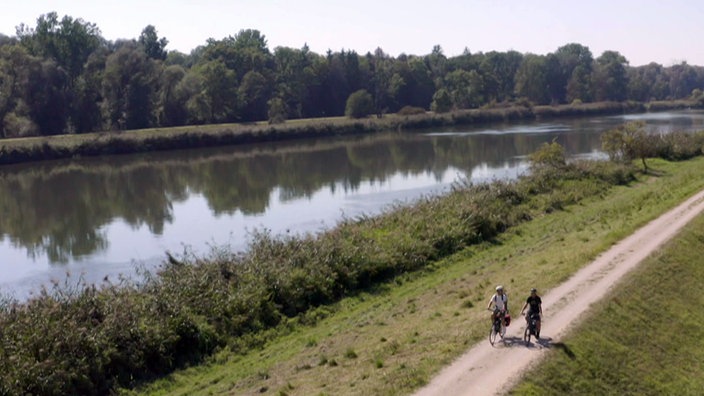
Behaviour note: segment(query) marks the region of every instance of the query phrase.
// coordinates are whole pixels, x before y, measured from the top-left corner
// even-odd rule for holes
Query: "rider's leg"
[[[536,336],[538,339],[540,335],[541,325],[541,321],[540,319],[536,321]]]

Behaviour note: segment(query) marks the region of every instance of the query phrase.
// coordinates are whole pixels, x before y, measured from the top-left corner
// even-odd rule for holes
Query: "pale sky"
[[[88,0],[20,0],[2,8],[0,15],[0,33],[15,36],[15,27],[21,23],[34,27],[39,16],[55,10],[61,19],[65,15],[96,24],[105,39],[137,38],[145,26],[154,25],[159,36],[170,40],[166,50],[177,50],[187,53],[210,38],[219,39],[235,35],[242,29],[257,29],[266,37],[270,51],[279,46],[301,48],[305,43],[316,53],[323,54],[327,51],[354,50],[360,54],[372,52],[378,47],[394,57],[402,53],[420,55],[429,54],[434,45],[440,45],[447,56],[460,55],[466,47],[471,53],[514,50],[522,53],[547,54],[568,43],[578,43],[588,47],[595,58],[607,50],[619,51],[635,67],[655,61],[667,67],[685,61],[691,65],[704,66],[704,46],[700,42],[704,35],[704,1],[694,0],[434,0],[427,1],[399,0],[125,0],[115,1]]]

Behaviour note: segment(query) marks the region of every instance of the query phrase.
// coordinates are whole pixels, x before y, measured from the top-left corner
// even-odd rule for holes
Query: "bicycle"
[[[539,337],[537,330],[537,325],[539,320],[539,314],[531,313],[528,319],[526,328],[524,332],[524,340],[527,346],[530,342],[531,336]]]
[[[506,314],[505,310],[501,310],[495,314],[495,317],[490,329],[489,336],[490,345],[494,345],[498,335],[502,341],[506,332],[505,319]]]

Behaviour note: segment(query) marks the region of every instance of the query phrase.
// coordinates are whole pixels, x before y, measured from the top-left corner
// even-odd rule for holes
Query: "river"
[[[22,299],[53,283],[75,286],[82,281],[99,284],[105,277],[132,276],[138,268],[154,269],[164,260],[166,250],[177,256],[187,250],[205,256],[213,246],[244,250],[252,230],[269,229],[273,234],[321,231],[336,224],[340,219],[378,213],[396,202],[409,202],[427,194],[441,194],[462,178],[477,182],[513,178],[527,171],[526,156],[545,142],[558,141],[572,157],[602,158],[600,133],[628,121],[644,120],[651,132],[704,130],[704,112],[691,110],[604,117],[594,117],[407,132],[392,132],[361,136],[315,139],[180,151],[45,162],[0,167],[0,294]]]

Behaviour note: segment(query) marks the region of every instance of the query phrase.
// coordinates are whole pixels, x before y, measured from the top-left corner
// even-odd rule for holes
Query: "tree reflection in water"
[[[272,205],[300,200],[303,206],[317,192],[329,190],[333,199],[344,200],[344,195],[358,191],[363,184],[382,185],[399,174],[412,187],[414,178],[430,176],[440,183],[449,169],[469,178],[480,168],[487,179],[507,168],[517,167],[525,157],[543,143],[556,140],[573,155],[592,154],[600,149],[600,133],[635,116],[563,120],[517,125],[500,125],[439,131],[413,132],[393,132],[362,136],[274,143],[232,147],[7,166],[0,169],[0,236],[11,243],[0,244],[0,257],[4,246],[14,249],[25,249],[29,263],[44,255],[51,264],[69,263],[73,260],[102,256],[118,236],[108,234],[108,226],[121,220],[134,231],[145,227],[153,238],[161,238],[166,225],[174,221],[174,205],[187,202],[197,195],[206,200],[212,219],[198,219],[207,222],[219,217],[233,215],[267,217]],[[655,130],[703,130],[701,111],[654,117],[642,116]],[[402,185],[389,187],[390,191],[408,189]],[[380,202],[378,206],[387,206],[390,202]]]

